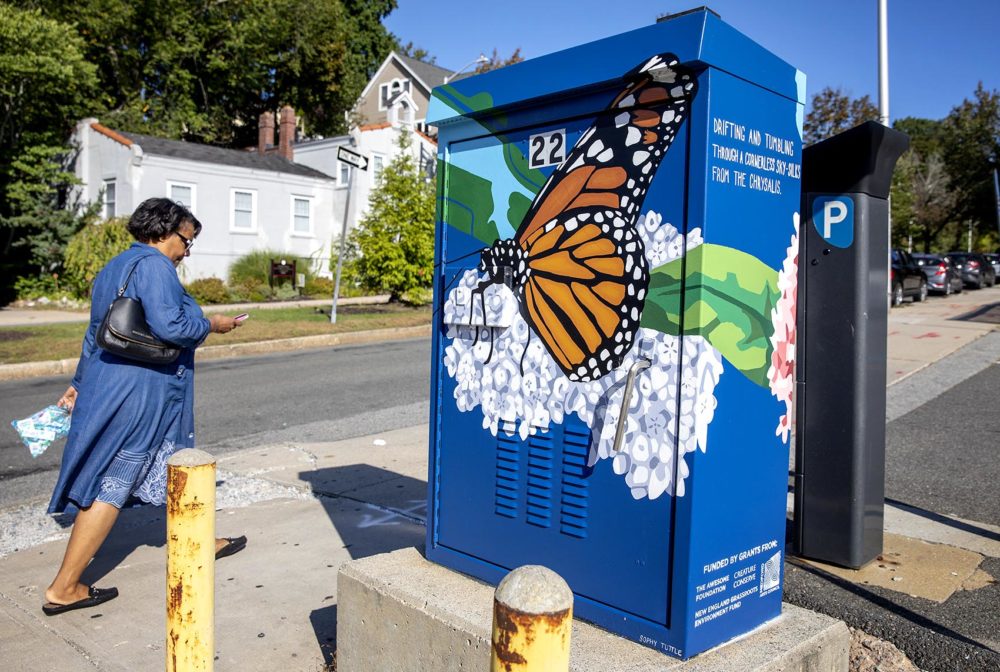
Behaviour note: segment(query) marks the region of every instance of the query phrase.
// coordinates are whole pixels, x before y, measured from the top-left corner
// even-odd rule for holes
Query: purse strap
[[[153,255],[149,254],[145,254],[147,255],[142,255],[136,260],[128,274],[123,285],[120,288],[117,293],[117,298],[121,298],[126,290],[128,285],[135,270],[138,264],[143,258],[147,258]]]

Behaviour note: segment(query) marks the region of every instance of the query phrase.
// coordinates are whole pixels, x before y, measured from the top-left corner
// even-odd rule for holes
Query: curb
[[[238,344],[209,346],[196,350],[196,362],[317,348],[330,347],[429,337],[431,333],[431,324],[417,326],[319,335]],[[79,358],[0,365],[0,382],[41,377],[74,375]]]

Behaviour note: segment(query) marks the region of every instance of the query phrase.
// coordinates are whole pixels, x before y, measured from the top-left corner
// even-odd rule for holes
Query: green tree
[[[853,99],[838,88],[827,87],[813,96],[804,124],[804,143],[808,145],[823,140],[869,120],[879,120],[878,108],[873,104],[867,95],[857,99]]]
[[[992,162],[1000,157],[1000,90],[986,90],[980,81],[971,99],[967,99],[953,109],[943,122],[942,156],[951,178],[950,185],[957,198],[952,217],[957,223],[954,241],[954,246],[963,246],[970,224],[976,239],[982,238],[981,247],[993,247],[996,243],[995,233],[998,227],[992,180]]]
[[[85,44],[70,26],[44,17],[38,10],[23,10],[0,1],[0,268],[4,283],[0,290],[0,302],[11,298],[10,288],[16,276],[29,273],[33,266],[36,273],[58,273],[66,242],[86,222],[91,210],[78,211],[72,196],[72,188],[76,181],[69,165],[72,156],[65,144],[75,121],[88,112],[96,87],[95,67],[84,58]]]
[[[950,189],[950,178],[940,153],[933,153],[926,157],[912,150],[901,157],[895,168],[891,201],[894,242],[895,246],[904,247],[910,235],[916,240],[919,248],[926,252],[941,250],[949,245],[943,238],[953,223],[952,214],[956,204],[956,194]]]
[[[432,280],[434,246],[435,186],[418,167],[411,148],[413,138],[407,133],[401,131],[398,142],[399,153],[383,170],[378,186],[370,195],[367,214],[359,223],[352,235],[353,243],[360,252],[354,263],[356,274],[364,286],[371,290],[389,292],[392,300],[404,300],[415,303],[425,302]]]
[[[494,48],[491,56],[488,61],[482,63],[475,69],[474,74],[480,74],[508,66],[524,61],[524,57],[522,56],[520,47],[517,47],[509,57],[505,58],[499,56],[498,50]]]
[[[436,64],[436,57],[431,55],[428,51],[415,45],[412,41],[408,41],[405,45],[400,44],[396,49],[397,52],[405,56],[430,64]]]
[[[346,130],[344,112],[350,109],[361,89],[395,43],[380,21],[396,6],[395,0],[228,0],[217,2],[198,0],[162,0],[136,3],[131,0],[29,0],[51,17],[73,24],[85,42],[87,57],[98,66],[101,93],[97,112],[107,124],[124,130],[233,146],[244,146],[256,143],[256,121],[261,112],[289,104],[303,115],[311,133],[332,134]]]

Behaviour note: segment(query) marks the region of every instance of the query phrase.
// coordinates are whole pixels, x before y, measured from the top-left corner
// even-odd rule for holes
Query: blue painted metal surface
[[[493,583],[522,564],[543,564],[562,574],[576,594],[576,615],[675,657],[689,658],[780,614],[792,371],[803,76],[707,12],[700,12],[435,89],[431,116],[440,125],[427,557]],[[625,419],[621,453],[612,450],[628,368],[644,358],[653,364],[638,374]]]

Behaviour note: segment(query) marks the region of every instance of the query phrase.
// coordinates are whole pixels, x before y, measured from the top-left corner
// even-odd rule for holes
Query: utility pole
[[[994,159],[993,164],[993,170],[994,192],[996,209],[998,233],[1000,233],[1000,177],[998,177],[998,163],[997,159]]]
[[[345,202],[345,208],[341,234],[340,249],[335,276],[335,283],[331,311],[331,323],[335,325],[337,318],[337,307],[344,255],[346,251],[346,239],[350,209],[351,197],[354,189],[355,177],[358,170],[367,171],[368,161],[367,156],[343,146],[339,146],[337,153],[338,161],[345,163],[349,166],[347,192]]]
[[[878,86],[879,122],[889,127],[889,94],[887,16],[887,0],[878,0]]]

